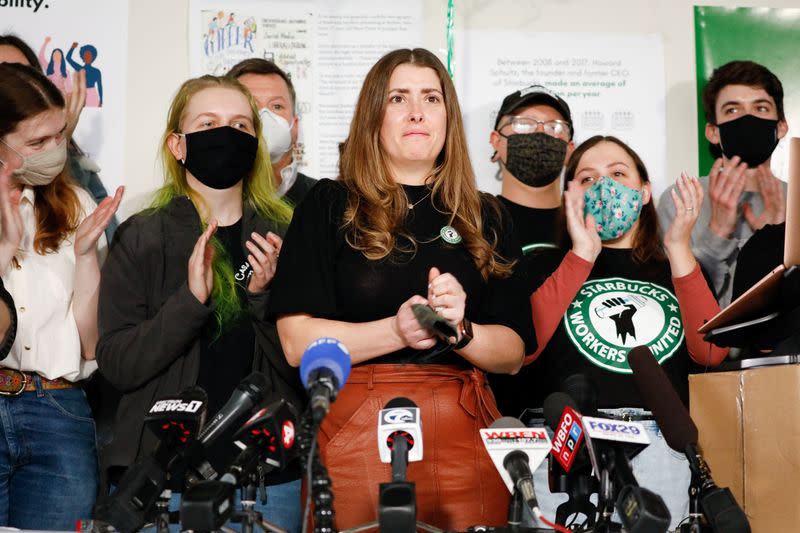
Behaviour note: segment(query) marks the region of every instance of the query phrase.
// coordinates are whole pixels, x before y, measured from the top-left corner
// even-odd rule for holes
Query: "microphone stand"
[[[171,490],[166,489],[160,494],[155,506],[155,528],[157,533],[169,533],[170,515],[169,506],[171,498]]]
[[[509,505],[507,519],[508,526],[512,529],[516,529],[522,525],[525,504],[523,500],[521,492],[515,487]]]
[[[565,524],[570,516],[578,513],[586,516],[585,525],[589,527],[594,527],[599,509],[590,500],[591,495],[599,492],[596,478],[590,474],[577,473],[573,470],[569,473],[562,471],[552,457],[549,457],[549,472],[551,492],[556,493],[566,493],[568,497],[567,501],[559,505],[556,510],[556,523]]]
[[[616,533],[621,531],[621,524],[612,521],[614,510],[615,501],[613,495],[613,484],[608,469],[603,468],[600,474],[600,484],[598,492],[598,503],[597,507],[598,515],[593,531],[595,533]]]
[[[688,491],[689,497],[689,515],[686,521],[680,525],[679,533],[711,533],[711,528],[704,523],[702,511],[700,507],[700,502],[701,480],[693,469],[690,484]]]
[[[377,528],[382,533],[415,533],[420,530],[432,533],[445,533],[441,529],[426,523],[416,520],[416,499],[415,484],[406,480],[408,461],[408,441],[404,438],[397,438],[394,442],[391,458],[392,474],[392,481],[388,483],[381,483],[379,487],[378,520],[373,522],[345,530],[340,533],[357,533]]]
[[[302,464],[307,466],[309,457],[311,457],[311,484],[306,490],[310,490],[314,503],[314,533],[339,533],[333,524],[335,517],[335,512],[333,506],[333,496],[331,479],[319,455],[319,448],[314,437],[319,430],[319,426],[310,407],[302,417],[298,437],[298,443]]]
[[[241,503],[242,509],[234,512],[230,519],[231,522],[242,524],[241,533],[253,533],[255,525],[265,533],[288,533],[287,531],[263,519],[263,514],[255,510],[255,506],[257,495],[257,488],[256,482],[262,471],[261,465],[257,467],[259,474],[251,472],[245,478],[245,482],[241,489]],[[224,526],[221,529],[227,533],[239,533],[235,530]],[[266,503],[266,491],[264,491],[262,497],[262,503]]]

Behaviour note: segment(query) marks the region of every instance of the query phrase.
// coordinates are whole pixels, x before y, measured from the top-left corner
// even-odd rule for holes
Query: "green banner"
[[[741,8],[694,6],[696,57],[696,79],[697,87],[699,175],[706,175],[713,163],[704,131],[706,123],[701,96],[703,87],[715,68],[733,60],[750,60],[767,66],[783,83],[785,111],[791,134],[800,135],[800,50],[800,9]]]

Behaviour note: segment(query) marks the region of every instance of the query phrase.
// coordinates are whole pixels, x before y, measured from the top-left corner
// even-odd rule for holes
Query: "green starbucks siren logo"
[[[684,333],[676,296],[665,288],[652,283],[616,278],[606,278],[586,281],[566,312],[564,319],[565,328],[573,344],[590,362],[607,370],[619,373],[632,373],[627,361],[627,352],[635,346],[648,345],[659,364],[673,355],[683,340]]]

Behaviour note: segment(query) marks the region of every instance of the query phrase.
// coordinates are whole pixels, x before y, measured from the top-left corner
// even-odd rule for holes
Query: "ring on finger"
[[[695,207],[693,206],[689,206],[691,207],[687,207],[684,209],[688,212],[691,212],[695,210]]]

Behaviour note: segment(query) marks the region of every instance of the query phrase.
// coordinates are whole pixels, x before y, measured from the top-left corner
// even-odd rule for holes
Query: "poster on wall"
[[[798,51],[800,47],[800,8],[740,8],[695,6],[694,11],[698,121],[698,138],[699,170],[701,175],[706,175],[713,164],[714,160],[704,133],[706,122],[702,101],[702,90],[714,69],[732,60],[750,60],[764,65],[781,80],[784,91],[785,113],[790,132],[778,146],[772,157],[771,166],[774,174],[785,179],[787,175],[788,159],[788,137],[800,136],[800,70],[798,66]]]
[[[493,152],[489,140],[501,102],[506,95],[534,84],[542,85],[559,94],[569,105],[572,113],[576,144],[594,135],[614,135],[631,145],[640,155],[648,168],[656,196],[673,182],[675,177],[666,175],[665,79],[662,42],[658,34],[537,33],[520,31],[504,31],[468,30],[457,36],[458,49],[457,58],[469,58],[456,63],[455,79],[463,113],[472,162],[476,172],[479,188],[490,193],[499,193],[501,189],[499,164],[490,162]]]
[[[97,171],[107,191],[112,193],[117,186],[124,184],[125,130],[127,68],[128,0],[30,0],[0,2],[0,34],[15,34],[25,41],[37,55],[39,64],[49,79],[65,94],[73,93],[76,71],[85,71],[86,102],[73,137],[80,148],[88,158],[82,164]]]
[[[189,37],[190,73],[194,76],[208,73],[222,75],[239,61],[251,57],[259,57],[273,61],[290,75],[297,94],[296,107],[300,117],[300,133],[294,157],[299,160],[301,171],[316,178],[326,177],[333,178],[338,174],[338,146],[347,136],[355,103],[367,71],[383,55],[392,49],[419,46],[422,38],[422,1],[418,0],[390,4],[353,0],[335,2],[311,1],[307,2],[190,0]]]

